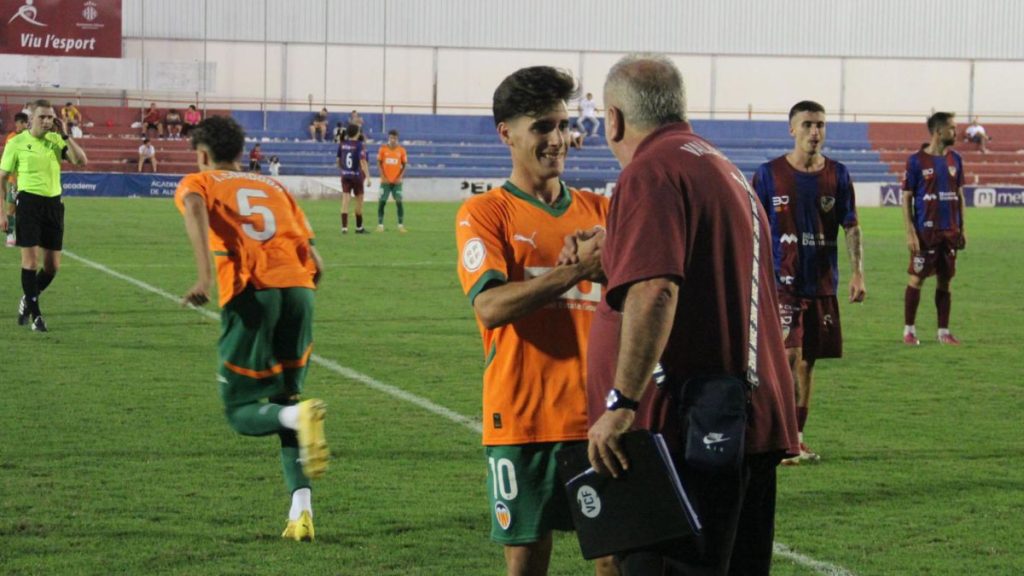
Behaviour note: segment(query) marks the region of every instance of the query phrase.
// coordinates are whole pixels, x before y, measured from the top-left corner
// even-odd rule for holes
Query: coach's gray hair
[[[626,122],[642,130],[653,129],[669,123],[686,121],[686,98],[684,81],[680,72],[673,62],[662,54],[629,54],[619,60],[609,71],[604,87],[606,106],[610,103],[620,109]]]

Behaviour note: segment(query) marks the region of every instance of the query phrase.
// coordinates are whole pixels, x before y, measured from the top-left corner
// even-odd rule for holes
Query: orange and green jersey
[[[253,173],[216,170],[190,174],[182,179],[175,193],[175,202],[181,213],[185,211],[184,198],[194,192],[202,197],[209,215],[209,241],[215,257],[219,290],[219,303],[222,307],[251,283],[255,289],[301,287],[314,288],[313,277],[316,270],[310,248],[314,235],[303,212],[283,186],[275,180]]]
[[[592,315],[601,298],[601,286],[584,281],[554,301],[506,325],[489,330],[477,319],[482,338],[485,362],[483,392],[483,445],[509,445],[586,439],[587,429],[585,373],[587,342]],[[608,200],[596,194],[570,189],[563,184],[559,199],[553,206],[545,205],[509,183],[466,201],[458,212],[455,225],[459,253],[458,274],[463,290],[472,302],[488,283],[521,282],[544,274],[555,266],[566,235],[606,223]]]
[[[382,170],[381,178],[384,183],[395,183],[403,167],[407,162],[407,156],[406,151],[402,146],[398,145],[392,149],[386,145],[382,145],[378,152],[377,158]]]

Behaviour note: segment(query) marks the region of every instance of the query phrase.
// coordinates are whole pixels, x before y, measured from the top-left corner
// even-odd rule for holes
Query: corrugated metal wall
[[[127,37],[260,41],[265,37],[274,42],[323,43],[358,44],[620,52],[651,51],[685,54],[720,54],[981,59],[1024,59],[1024,2],[1013,0],[724,0],[357,0],[123,0],[124,32]]]

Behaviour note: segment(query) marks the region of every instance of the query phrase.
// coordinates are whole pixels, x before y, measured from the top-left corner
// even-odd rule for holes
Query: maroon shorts
[[[926,243],[924,239],[919,236],[921,251],[911,255],[908,273],[923,279],[937,274],[941,278],[951,279],[955,276],[957,249],[961,235],[957,232],[944,232],[932,235],[930,241]]]
[[[836,296],[825,296],[813,298],[803,298],[779,292],[779,308],[786,348],[802,348],[802,354],[805,359],[811,360],[819,358],[840,358],[842,354],[842,338],[838,300]]]
[[[362,177],[351,177],[343,176],[341,179],[342,189],[343,193],[351,194],[357,196],[362,196],[364,193],[364,181]]]

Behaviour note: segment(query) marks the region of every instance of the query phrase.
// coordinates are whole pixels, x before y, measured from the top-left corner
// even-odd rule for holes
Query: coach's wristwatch
[[[620,390],[614,388],[608,392],[606,399],[606,406],[609,411],[617,410],[622,408],[636,411],[639,406],[639,402],[629,398],[622,394]]]

